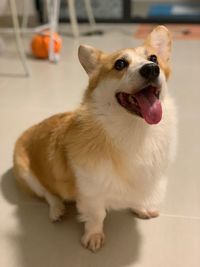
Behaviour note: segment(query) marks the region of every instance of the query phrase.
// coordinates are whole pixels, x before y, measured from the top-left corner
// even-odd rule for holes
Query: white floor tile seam
[[[160,216],[163,217],[173,218],[182,219],[198,220],[200,220],[200,217],[198,216],[190,216],[178,214],[174,214],[160,213]]]

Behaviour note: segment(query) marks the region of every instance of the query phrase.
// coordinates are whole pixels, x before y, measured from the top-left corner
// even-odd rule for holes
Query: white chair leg
[[[28,9],[28,3],[30,3],[26,0],[23,0],[23,8],[22,23],[21,28],[24,29],[26,29],[28,25],[28,16],[29,18]]]
[[[51,0],[46,0],[46,17],[48,24],[50,22],[51,12]]]
[[[49,54],[49,61],[53,62],[57,62],[59,59],[59,55],[54,53],[54,39],[53,35],[55,31],[56,33],[58,21],[59,20],[59,16],[60,0],[51,0],[50,7],[50,12],[49,16],[50,22],[50,37]]]
[[[84,0],[86,12],[88,17],[89,22],[91,26],[92,30],[94,30],[96,25],[95,19],[93,13],[91,4],[91,0]]]
[[[25,73],[26,76],[29,76],[30,74],[30,72],[28,66],[24,49],[20,34],[20,30],[19,23],[17,15],[17,11],[16,4],[15,0],[9,0],[9,1],[12,17],[14,31],[16,42],[17,47],[20,57]]]
[[[72,28],[72,30],[74,37],[79,37],[79,31],[77,19],[75,5],[75,1],[73,0],[68,0],[68,7],[70,20]]]

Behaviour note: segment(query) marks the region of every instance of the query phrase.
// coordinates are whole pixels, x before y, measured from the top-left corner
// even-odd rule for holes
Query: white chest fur
[[[161,201],[165,187],[166,181],[164,175],[169,162],[171,160],[175,144],[175,118],[173,101],[168,97],[164,104],[164,115],[162,121],[157,125],[147,127],[141,121],[135,122],[133,126],[131,123],[118,120],[116,124],[106,124],[107,130],[114,140],[120,151],[122,161],[120,166],[116,167],[111,160],[100,160],[98,166],[88,172],[87,168],[74,165],[78,186],[83,195],[102,203],[108,209],[114,209],[155,206]]]
[[[165,155],[165,160],[161,154],[156,152],[154,145],[149,143],[148,147],[148,151],[143,151],[142,147],[138,152],[130,151],[122,154],[123,160],[120,166],[116,167],[111,160],[101,161],[96,169],[90,170],[89,174],[87,170],[80,168],[76,168],[76,173],[80,189],[85,196],[91,196],[91,198],[101,200],[104,204],[106,208],[118,209],[138,206],[141,205],[146,207],[150,201],[151,205],[160,200],[160,190],[163,184],[162,176],[165,168],[168,155]]]

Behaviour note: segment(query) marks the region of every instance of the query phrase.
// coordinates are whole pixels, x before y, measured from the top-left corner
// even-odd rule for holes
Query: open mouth
[[[116,94],[116,97],[118,101],[118,103],[128,111],[141,117],[145,119],[145,121],[149,124],[155,124],[159,123],[162,117],[162,108],[160,100],[159,101],[160,92],[159,88],[155,87],[156,86],[149,85],[138,92],[134,94],[129,94],[124,92],[120,92]]]

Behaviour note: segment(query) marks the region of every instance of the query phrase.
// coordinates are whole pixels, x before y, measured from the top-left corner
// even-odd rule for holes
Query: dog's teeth
[[[130,103],[133,103],[134,102],[132,96],[130,94],[128,99]]]
[[[155,93],[158,97],[159,94],[159,92],[158,88],[155,92]]]
[[[137,104],[134,97],[130,95],[129,96],[129,102],[133,104]]]

